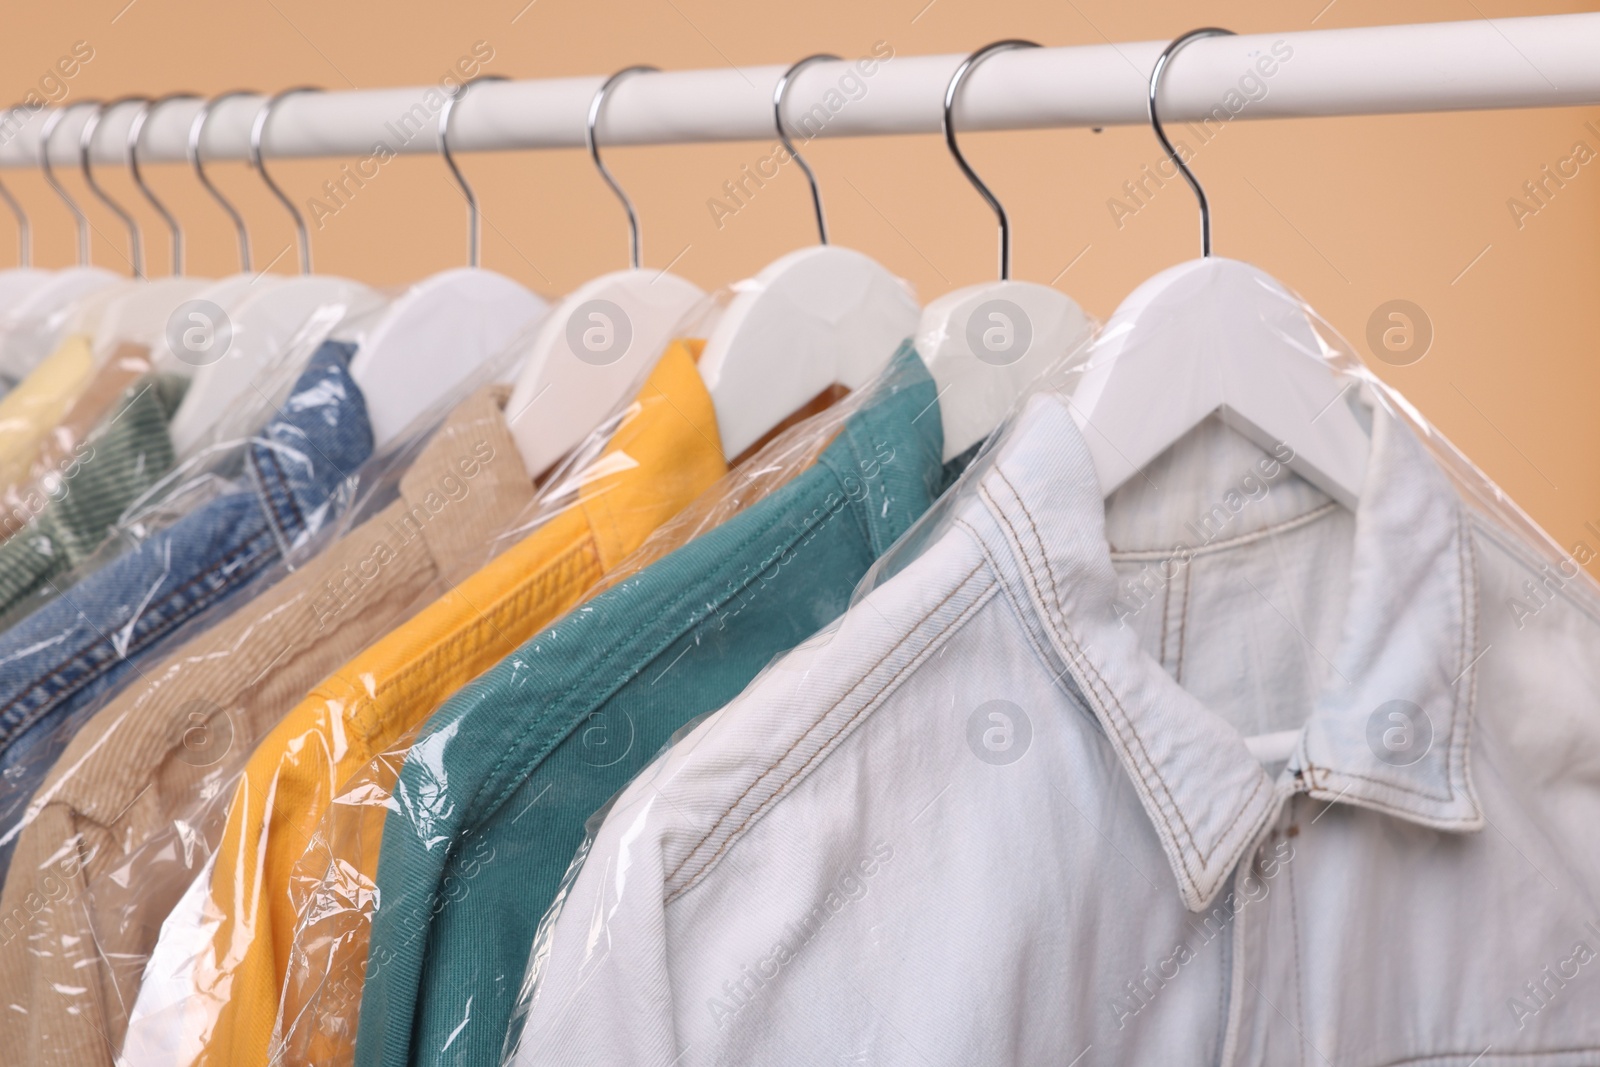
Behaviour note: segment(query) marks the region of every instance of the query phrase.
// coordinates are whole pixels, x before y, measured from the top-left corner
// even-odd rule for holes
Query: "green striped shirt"
[[[0,610],[10,624],[58,592],[56,579],[93,554],[124,510],[171,470],[176,458],[167,427],[189,383],[181,375],[147,374],[129,387],[104,420],[95,427],[62,470],[50,474],[30,497],[43,503],[20,530],[0,545]]]

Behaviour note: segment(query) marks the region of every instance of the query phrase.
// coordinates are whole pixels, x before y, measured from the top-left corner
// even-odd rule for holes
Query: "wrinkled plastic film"
[[[212,412],[210,424],[188,456],[181,454],[173,438],[173,423],[183,417],[193,369],[152,354],[151,348],[126,342],[115,348],[44,443],[27,483],[6,489],[0,499],[6,509],[0,533],[31,540],[33,554],[50,560],[35,567],[32,585],[11,595],[13,584],[0,579],[0,620],[12,623],[58,596],[82,575],[93,572],[211,500],[238,487],[256,430],[285,410],[299,373],[348,309],[336,304],[319,307],[292,338],[256,362],[260,369],[223,412]],[[351,500],[342,488],[328,500],[331,511],[342,511]],[[263,339],[245,334],[238,343],[264,345]],[[0,554],[23,554],[21,546],[0,547]],[[280,539],[279,552],[288,555],[296,549]],[[309,528],[320,529],[323,522],[312,515]]]
[[[582,999],[605,968],[629,966],[629,938],[609,920],[634,894],[640,915],[661,910],[663,888],[649,871],[628,873],[627,843],[649,836],[652,813],[670,806],[648,780],[657,773],[665,780],[711,774],[730,760],[727,749],[697,747],[725,716],[739,715],[738,700],[680,741],[667,761],[654,762],[610,807],[607,821],[595,820],[538,932],[503,1060],[505,1067],[541,1064],[536,1027]],[[1594,558],[1595,548],[1582,542],[1565,551],[1397,392],[1369,371],[1335,330],[1299,298],[1283,290],[1279,313],[1302,313],[1312,324],[1315,348],[1284,335],[1303,357],[1324,362],[1342,384],[1329,391],[1330,401],[1349,404],[1362,423],[1370,428],[1373,410],[1381,410],[1414,436],[1457,492],[1473,531],[1495,552],[1503,552],[1528,580],[1521,588],[1481,590],[1482,610],[1532,615],[1558,599],[1600,624],[1600,586],[1582,567]],[[1029,403],[1043,393],[1070,398],[1087,372],[1104,365],[1116,339],[1122,358],[1140,355],[1137,345],[1121,347],[1122,334],[1139,326],[1138,319],[1113,320],[1101,334],[1055,366],[1024,396],[953,487],[874,565],[855,592],[850,618],[872,616],[872,596],[898,579],[918,580],[910,571],[932,544],[962,533],[956,528]],[[772,672],[841,671],[836,641],[842,627],[835,623],[770,667],[747,688],[746,695],[772,682]],[[1279,463],[1241,465],[1241,497],[1278,493],[1335,506],[1295,474],[1292,457]],[[1498,773],[1499,802],[1519,821],[1539,821],[1541,772],[1513,781]],[[868,991],[885,981],[866,954],[838,974],[840,985]],[[1590,914],[1600,901],[1600,881],[1574,885],[1573,916]],[[1113,544],[1113,564],[1128,593],[1143,561]],[[1540,839],[1534,865],[1576,873],[1553,843]],[[1185,551],[1206,547],[1203,539],[1143,553],[1153,559],[1186,559]],[[1176,451],[1232,434],[1203,424]],[[1102,1036],[1084,1032],[1074,1041],[1118,1048],[1114,1022]],[[716,1051],[685,1049],[683,1062],[706,1062]],[[759,1029],[765,1016],[760,1005],[752,1009],[747,1026]],[[1203,287],[1188,298],[1201,305],[1212,296]],[[671,990],[671,999],[696,997],[700,990]],[[739,974],[740,957],[716,973]],[[1251,455],[1254,444],[1240,450],[1234,441],[1230,455]],[[905,994],[902,975],[889,998]],[[1528,708],[1530,717],[1549,714],[1549,708]],[[783,987],[775,984],[764,996],[783,996]],[[1142,821],[1137,810],[1113,816]],[[646,947],[653,960],[661,946]],[[1182,317],[1183,307],[1163,309]],[[723,862],[736,863],[736,849]],[[791,927],[805,917],[790,916]]]
[[[204,420],[204,428],[178,453],[171,473],[135,500],[123,513],[101,559],[111,558],[238,485],[249,452],[243,445],[261,441],[260,431],[276,416],[287,417],[322,405],[331,408],[335,398],[297,391],[298,377],[320,347],[337,332],[343,335],[382,310],[363,302],[356,307],[337,302],[318,306],[288,338],[281,341],[249,333],[243,324],[230,346],[229,357],[239,350],[251,351],[252,372],[247,384],[237,385],[229,404]],[[373,470],[385,472],[365,487],[360,479],[341,481],[323,509],[328,517],[310,516],[309,533],[294,544],[278,537],[278,550],[292,563],[297,554],[309,554],[350,527],[355,504],[393,482],[460,393],[437,399],[402,435],[372,457]],[[300,461],[294,444],[274,445],[288,464]]]
[[[1293,291],[1276,284],[1261,287],[1271,298],[1268,314],[1276,323],[1299,314],[1309,323],[1310,345],[1299,331],[1286,332],[1278,324],[1271,327],[1284,344],[1300,356],[1326,364],[1338,383],[1328,391],[1331,401],[1350,405],[1360,419],[1371,420],[1360,409],[1380,405],[1415,434],[1465,500],[1488,526],[1543,564],[1562,568],[1572,593],[1582,599],[1600,595],[1600,583],[1586,573],[1578,576],[1574,563],[1586,562],[1593,549],[1564,550],[1404,397],[1372,372],[1335,328]],[[1114,317],[1100,334],[1086,342],[1081,351],[1053,365],[1013,407],[1002,426],[989,438],[956,487],[923,517],[903,541],[878,561],[856,595],[859,600],[904,568],[922,549],[945,532],[968,487],[984,476],[995,448],[1035,393],[1046,392],[1071,397],[1087,372],[1107,365],[1113,339],[1142,329],[1139,317]],[[1199,318],[1195,310],[1216,298],[1208,287],[1192,291],[1184,305],[1163,308],[1164,315]],[[1137,342],[1130,348],[1118,348],[1123,355],[1137,358],[1140,353]],[[1600,599],[1591,610],[1600,611]]]
[[[403,804],[392,795],[402,769],[416,760],[430,766],[445,754],[437,748],[451,739],[430,733],[421,744],[413,730],[342,785],[296,871],[290,888],[299,920],[287,974],[273,1062],[288,1064],[352,1063],[357,1027],[383,1029],[385,1019],[360,1015],[365,975],[384,962],[370,957],[371,921],[380,901],[374,876],[383,834],[403,825],[421,840],[428,837],[432,820],[426,799],[408,796]],[[782,428],[674,518],[660,525],[638,550],[609,571],[585,598],[615,587],[672,552],[769,496],[812,466],[849,420],[874,399],[870,385]],[[520,962],[516,972],[480,979],[513,987],[522,980]],[[494,1032],[492,1046],[501,1047],[502,1034]],[[450,894],[465,888],[446,886],[446,908]],[[442,768],[436,775],[444,802]],[[466,1027],[489,1025],[465,1019]]]
[[[638,472],[661,469],[664,460],[688,458],[633,453],[634,447],[658,448],[662,423],[683,422],[682,401],[646,384],[540,481],[537,492],[509,436],[503,407],[511,389],[500,385],[490,433],[471,433],[446,421],[466,466],[426,473],[426,455],[406,471],[410,486],[375,515],[370,504],[355,509],[392,530],[412,521],[417,509],[437,497],[459,541],[449,552],[434,551],[424,581],[392,582],[398,592],[377,606],[360,600],[359,562],[327,584],[318,610],[337,614],[333,640],[348,647],[353,632],[367,635],[323,668],[359,667],[363,646],[396,631],[421,608],[434,609],[446,593],[475,610],[495,611],[479,594],[478,570],[554,527],[587,529],[593,515],[605,516],[604,537],[627,527],[652,528],[672,512],[654,515],[673,494]],[[189,1062],[212,1040],[230,1048],[243,1022],[229,1012],[231,996],[246,987],[275,1013],[280,985],[269,953],[250,939],[285,902],[283,876],[263,853],[304,848],[293,820],[277,821],[241,806],[249,790],[223,788],[212,809],[224,843],[245,832],[242,820],[257,820],[260,846],[230,853],[190,885],[170,914],[146,969],[123,1056],[127,1064]],[[294,717],[275,730],[259,729],[240,759],[231,763],[235,779],[246,764],[265,781],[279,773],[276,753],[284,753],[285,785],[316,811],[343,785],[340,761],[374,743],[384,726],[362,717],[389,704],[382,697],[358,707],[330,704],[334,681],[308,675],[279,715],[293,707]],[[485,510],[482,499],[490,466],[515,468],[526,504],[507,513]],[[225,878],[234,884],[264,887],[242,915],[220,916],[208,905],[215,881]],[[692,357],[680,352],[672,364],[677,374],[694,375]],[[214,952],[220,923],[235,931],[232,944]],[[520,624],[518,617],[496,617],[495,636]],[[711,423],[692,432],[702,451],[715,446],[699,434],[716,430]],[[370,525],[345,536],[348,543],[374,534]],[[293,925],[277,917],[270,926],[287,936]],[[328,555],[343,559],[352,553],[343,542]],[[427,532],[436,539],[446,527],[436,518]],[[388,657],[388,639],[370,655]],[[560,575],[571,569],[557,561],[552,573]],[[520,341],[510,349],[519,358],[526,346]],[[385,555],[374,548],[363,561]]]
[[[585,821],[584,836],[540,922],[534,937],[529,961],[505,1037],[501,1054],[501,1064],[509,1064],[514,1060],[520,1047],[524,1021],[534,1000],[536,984],[548,954],[554,925],[559,918],[566,900],[582,870],[597,835],[606,818],[623,794],[619,792]],[[698,728],[709,716],[700,714],[683,725],[640,772],[640,778],[651,774],[661,757]]]
[[[330,445],[331,435],[350,433],[351,398],[328,392],[326,376],[307,388],[296,384],[306,362],[341,319],[331,312],[298,338],[239,398],[230,414],[234,424],[263,428],[227,441],[219,424],[204,445],[117,515],[100,546],[53,583],[95,620],[117,657],[139,656],[139,666],[114,687],[60,721],[46,723],[0,778],[0,836],[12,859],[0,908],[0,1003],[0,1042],[28,1062],[111,1063],[162,921],[203,867],[220,831],[230,784],[257,740],[319,676],[309,668],[319,650],[340,647],[325,634],[360,619],[369,638],[435,594],[415,581],[405,594],[353,610],[336,595],[341,574],[316,582],[286,582],[296,571],[315,566],[322,553],[397,498],[398,487],[439,426],[468,395],[489,394],[516,352],[489,361],[367,460],[338,470],[336,458],[355,453]],[[97,585],[84,580],[207,505],[255,498],[261,462],[329,488],[309,511],[288,495],[271,497],[277,506],[298,510],[292,535],[269,523],[276,559],[225,597],[211,601],[151,645],[131,637],[170,568],[112,598],[84,599]],[[473,483],[460,468],[440,464],[432,490],[459,498]],[[265,435],[275,416],[290,415],[317,432]],[[474,437],[471,419],[454,428],[464,440]],[[12,669],[34,669],[30,659]]]
[[[127,283],[107,279],[108,284],[79,301],[42,302],[35,298],[48,283],[48,278],[40,287],[0,313],[0,383],[7,391],[19,383],[66,339],[80,315],[79,304],[103,304],[108,297],[124,289]]]

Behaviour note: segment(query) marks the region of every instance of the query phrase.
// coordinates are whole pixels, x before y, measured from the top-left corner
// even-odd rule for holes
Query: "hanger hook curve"
[[[43,176],[52,189],[67,206],[74,217],[77,231],[77,261],[79,266],[91,266],[89,224],[86,215],[58,179],[50,159],[50,143],[55,130],[70,111],[81,106],[102,107],[100,100],[81,100],[64,107],[52,110],[41,127],[38,150],[38,161]]]
[[[32,268],[31,222],[18,201],[4,184],[0,182],[0,199],[4,200],[17,222],[19,246],[19,267],[24,268]],[[24,115],[22,122],[24,125],[34,110],[20,104],[7,109],[3,125],[9,128],[12,119],[20,110]]]
[[[252,268],[251,249],[248,231],[243,217],[210,180],[204,169],[201,156],[201,145],[204,129],[214,107],[227,99],[248,96],[253,97],[261,94],[253,90],[234,90],[222,93],[205,100],[192,122],[190,127],[186,154],[198,180],[229,217],[235,226],[242,273],[250,273]]]
[[[80,171],[91,192],[122,221],[129,234],[131,263],[133,278],[146,277],[143,250],[142,233],[135,217],[104,190],[94,177],[90,156],[94,134],[107,112],[125,103],[136,102],[148,105],[149,98],[141,96],[125,96],[103,104],[95,104],[79,135],[79,155]]]
[[[629,198],[602,162],[596,135],[596,128],[605,102],[613,88],[625,78],[640,73],[659,72],[659,68],[647,65],[638,65],[622,69],[608,77],[597,90],[591,101],[586,120],[586,141],[592,160],[603,178],[622,203],[627,215],[630,234],[630,262],[633,269],[640,269],[641,261],[640,231],[636,213]]]
[[[489,74],[471,78],[448,95],[443,105],[438,124],[438,143],[441,155],[451,172],[467,203],[468,209],[469,248],[468,265],[474,269],[480,266],[480,211],[475,193],[459,168],[453,156],[449,143],[450,124],[455,106],[476,83],[487,81],[508,81],[505,75]]]
[[[145,182],[139,166],[138,153],[142,131],[149,117],[164,104],[180,100],[198,99],[197,93],[177,92],[143,102],[131,120],[126,143],[128,164],[133,182],[144,197],[162,218],[169,229],[172,260],[171,274],[175,277],[182,276],[184,269],[184,234],[176,218]]]
[[[319,93],[323,91],[319,86],[299,86],[280,91],[266,100],[258,111],[252,125],[250,137],[250,150],[251,162],[266,185],[291,216],[297,236],[301,274],[310,274],[312,270],[311,250],[308,230],[303,216],[299,210],[271,177],[264,166],[262,144],[267,126],[278,105],[285,99],[293,95],[304,93]]]
[[[942,124],[946,144],[961,170],[994,212],[998,221],[1000,240],[1000,280],[1010,279],[1011,235],[1009,218],[1002,204],[967,162],[957,143],[953,119],[953,113],[960,89],[972,70],[982,61],[999,52],[1040,47],[1038,43],[1022,39],[1004,39],[985,46],[972,53],[957,67],[947,86],[943,101]]]
[[[1177,52],[1193,41],[1201,38],[1234,35],[1234,31],[1215,27],[1205,27],[1190,31],[1172,41],[1157,58],[1150,75],[1148,105],[1149,118],[1155,133],[1167,155],[1177,168],[1197,198],[1201,217],[1202,258],[1211,257],[1211,217],[1209,201],[1201,185],[1178,153],[1166,134],[1158,116],[1157,100],[1160,84],[1170,62]]]
[[[785,99],[792,82],[802,69],[813,63],[821,61],[842,61],[840,56],[827,53],[817,53],[805,57],[794,63],[778,79],[773,92],[773,106],[776,131],[782,145],[799,165],[809,184],[819,235],[819,244],[825,246],[829,244],[824,212],[818,184],[813,171],[794,146],[786,130],[783,113]]]

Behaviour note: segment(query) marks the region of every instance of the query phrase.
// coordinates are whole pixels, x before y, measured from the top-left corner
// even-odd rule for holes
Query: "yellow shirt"
[[[74,334],[65,339],[58,348],[37,365],[16,387],[0,399],[0,486],[13,485],[27,476],[40,444],[63,417],[95,370],[90,337]]]
[[[195,962],[194,987],[215,1025],[200,1027],[204,1063],[265,1063],[296,923],[290,880],[323,816],[349,778],[383,752],[396,749],[452,694],[582,600],[606,570],[634,551],[659,524],[671,518],[726,472],[711,402],[694,364],[695,345],[670,345],[603,454],[563,482],[579,482],[572,504],[553,513],[538,529],[320,684],[255,751],[235,792],[212,874],[205,926],[212,944]],[[371,803],[359,814],[372,822],[360,857],[338,857],[358,883],[374,884],[385,807]]]

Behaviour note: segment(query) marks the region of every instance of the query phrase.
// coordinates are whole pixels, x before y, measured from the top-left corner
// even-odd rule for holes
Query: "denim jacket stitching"
[[[114,656],[114,650],[99,632],[55,665],[40,672],[36,681],[0,708],[0,744],[10,744],[69,698],[109,674],[108,662],[128,660],[189,617],[198,613],[256,574],[260,567],[248,566],[264,555],[268,560],[277,554],[270,540],[264,553],[254,545],[266,531],[246,537],[238,546],[150,606],[135,626],[136,635],[125,656]],[[187,607],[180,604],[193,587],[218,575],[224,576],[212,589],[193,599]],[[18,709],[35,699],[39,702],[19,713]]]
[[[267,506],[264,510],[268,518],[277,528],[285,543],[289,543],[308,527],[294,492],[294,483],[283,467],[275,448],[253,441],[249,451],[252,469],[255,473]],[[270,464],[271,470],[266,469],[265,464]]]
[[[1192,830],[1179,808],[1174,794],[1150,755],[1141,736],[1114,692],[1093,663],[1089,662],[1075,638],[1064,628],[1064,613],[1052,565],[1046,553],[1034,551],[1041,543],[1036,521],[1023,503],[1017,490],[997,464],[992,472],[1007,488],[1027,519],[1034,538],[1034,545],[1024,546],[1018,530],[988,488],[981,486],[979,490],[994,516],[1005,526],[1021,550],[1020,555],[1033,587],[1041,594],[1045,592],[1033,560],[1034,555],[1040,555],[1050,582],[1050,594],[1056,618],[1047,617],[1046,622],[1069,651],[1071,661],[1092,678],[1085,678],[1106,704],[1107,711],[1124,743],[1131,749],[1136,745],[1141,760],[1149,769],[1139,768],[1149,787],[1149,777],[1154,778],[1165,797],[1165,803],[1158,805],[1166,816],[1170,808],[1190,845],[1203,864],[1208,857],[1203,855]]]
[[[681,889],[670,894],[669,901],[687,891],[760,813],[846,729],[879,700],[890,692],[905,673],[924,659],[929,650],[939,645],[946,634],[985,603],[992,592],[992,588],[976,594],[974,603],[930,637],[922,649],[883,683],[852,717],[839,727],[807,762],[782,783],[736,828],[710,858],[689,878]],[[824,708],[813,720],[725,809],[679,863],[664,878],[664,883],[671,882],[734,813],[740,803],[781,766],[782,762],[824,722],[829,714],[857,692],[870,678],[862,676],[840,697]],[[918,628],[965,589],[986,565],[987,560],[980,560],[968,573],[952,585],[950,591],[907,630],[873,666],[882,664],[915,636]]]
[[[1255,787],[1240,805],[1233,819],[1218,831],[1210,849],[1201,849],[1178,804],[1174,793],[1145,747],[1143,739],[1114,691],[1085,654],[1067,627],[1057,579],[1047,553],[1043,552],[1037,522],[1015,487],[997,464],[993,473],[1010,491],[1027,520],[1037,549],[1051,582],[1051,597],[1055,604],[1055,617],[1046,616],[1046,623],[1081,666],[1092,675],[1098,690],[1110,698],[1106,710],[1126,744],[1125,730],[1133,735],[1149,768],[1147,773],[1141,768],[1145,788],[1155,793],[1146,775],[1153,775],[1189,841],[1193,856],[1199,860],[1203,872],[1217,852],[1234,835],[1241,820],[1251,809],[1267,782],[1264,775],[1258,775]],[[986,486],[980,486],[980,492],[994,515],[1006,528],[1022,551],[1023,561],[1036,588],[1039,577],[1033,566],[1030,552],[1024,545],[1019,532]],[[1190,855],[1180,850],[1182,875],[1195,899],[1202,899],[1208,895],[1201,892],[1195,873],[1190,868]],[[1227,869],[1233,869],[1252,835],[1245,834],[1229,854]],[[1158,805],[1170,828],[1172,823],[1164,805]]]

